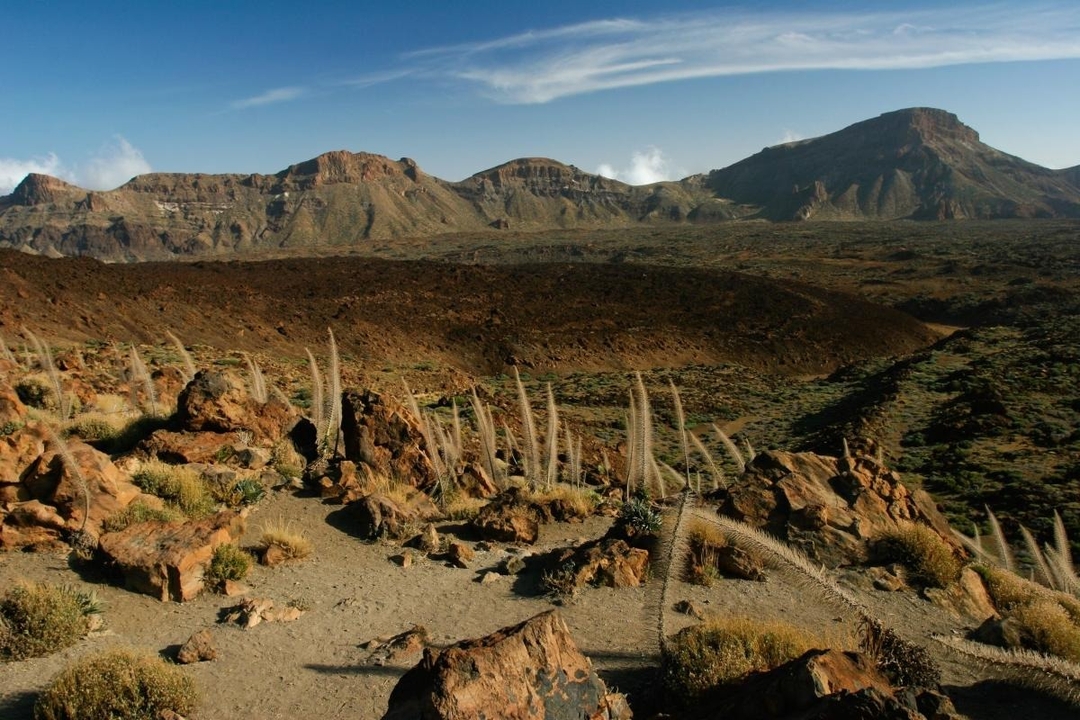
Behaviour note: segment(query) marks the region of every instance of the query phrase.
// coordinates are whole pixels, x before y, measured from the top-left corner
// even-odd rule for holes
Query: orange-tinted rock
[[[385,478],[398,478],[418,488],[428,490],[436,484],[436,474],[426,452],[426,446],[417,420],[403,407],[372,391],[347,391],[342,398],[342,430],[346,459],[369,466],[378,474]]]
[[[295,410],[272,394],[266,403],[259,402],[249,396],[242,381],[232,375],[205,370],[197,373],[195,377],[180,393],[177,403],[176,418],[183,430],[223,433],[245,431],[252,433],[253,442],[270,445],[284,437],[295,423],[298,416]]]
[[[522,499],[516,488],[512,488],[497,497],[490,503],[482,508],[471,523],[484,539],[513,543],[532,544],[538,539],[539,529],[539,515],[536,509]]]
[[[127,588],[153,596],[163,601],[185,601],[194,598],[204,589],[203,577],[214,550],[219,545],[235,541],[243,533],[243,520],[236,512],[225,511],[203,520],[180,523],[139,523],[119,532],[105,534],[100,539],[100,550],[107,560],[122,573]]]
[[[554,611],[548,611],[518,625],[505,628],[483,638],[460,642],[443,650],[425,649],[422,661],[401,678],[391,695],[385,720],[473,720],[477,718],[512,718],[516,720],[622,720],[632,717],[621,696],[609,694],[603,682],[595,673],[588,658],[579,651],[561,617]]]

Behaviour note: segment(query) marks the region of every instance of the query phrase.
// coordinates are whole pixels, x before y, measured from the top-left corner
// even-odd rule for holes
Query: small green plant
[[[216,547],[204,577],[205,584],[210,587],[216,587],[227,580],[238,581],[247,576],[251,566],[251,556],[245,551],[233,544],[223,544]]]
[[[194,682],[180,668],[155,657],[140,655],[128,650],[114,649],[80,659],[63,670],[39,697],[34,708],[34,720],[143,720],[161,717],[171,712],[183,716],[189,714],[195,707],[198,697]]]
[[[665,684],[681,700],[690,700],[716,687],[739,681],[751,672],[770,670],[824,644],[809,632],[783,622],[765,621],[746,617],[728,616],[714,619],[681,630],[665,643],[662,660]]]
[[[623,503],[617,522],[623,528],[629,537],[654,536],[658,534],[662,527],[662,517],[660,512],[654,508],[647,498],[638,496]]]
[[[71,587],[26,582],[17,584],[9,589],[0,600],[0,660],[7,661],[43,656],[72,645],[87,634],[91,628],[91,617],[100,614],[101,606],[95,595],[77,590]]]
[[[123,509],[112,514],[103,521],[102,527],[105,532],[119,532],[133,525],[145,522],[176,522],[184,519],[184,515],[178,510],[166,507],[160,508],[153,507],[141,500],[136,500]]]
[[[908,568],[914,581],[924,586],[943,588],[948,586],[957,580],[962,566],[952,548],[938,533],[928,526],[915,523],[904,523],[878,537],[875,548],[880,558],[888,562],[898,562]]]
[[[232,488],[230,505],[236,506],[241,505],[249,506],[256,504],[266,495],[266,491],[263,485],[255,479],[248,478],[238,481]]]

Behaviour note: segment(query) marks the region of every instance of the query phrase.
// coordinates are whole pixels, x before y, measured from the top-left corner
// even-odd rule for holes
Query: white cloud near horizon
[[[658,147],[650,147],[643,151],[635,151],[632,155],[629,168],[618,170],[611,164],[603,163],[596,169],[596,174],[633,185],[645,185],[668,180],[674,180],[681,176],[680,171],[675,170],[668,159]]]
[[[230,105],[231,109],[238,110],[291,101],[299,98],[306,94],[307,89],[300,86],[285,87],[270,89],[258,95],[234,101]]]
[[[36,173],[54,176],[88,190],[111,190],[125,183],[134,176],[151,172],[152,168],[139,149],[133,146],[122,136],[116,135],[112,140],[104,145],[83,165],[68,166],[54,153],[25,160],[0,157],[0,195],[10,194],[29,173]]]
[[[707,77],[782,71],[838,69],[859,70],[917,69],[961,64],[1080,58],[1080,4],[1059,3],[1010,7],[1002,3],[911,11],[811,12],[791,13],[730,11],[674,15],[644,19],[602,20],[516,34],[480,42],[425,49],[404,56],[405,61],[431,65],[415,72],[441,73],[476,85],[494,101],[516,104],[544,103],[563,97],[617,88]]]

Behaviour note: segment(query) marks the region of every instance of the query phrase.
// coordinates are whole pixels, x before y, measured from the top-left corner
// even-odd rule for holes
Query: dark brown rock
[[[402,677],[392,692],[384,720],[474,720],[478,718],[513,718],[517,720],[622,720],[632,717],[621,696],[611,695],[584,655],[577,649],[561,617],[554,611],[548,611],[518,625],[505,628],[483,638],[460,642],[443,650],[427,648],[420,663]]]
[[[418,422],[405,408],[372,391],[347,391],[342,398],[342,431],[346,459],[371,467],[382,478],[395,478],[421,489],[428,490],[434,487],[437,481],[436,473],[428,457],[427,450]]]
[[[575,589],[590,585],[613,587],[637,587],[645,583],[649,562],[648,551],[632,547],[624,540],[616,538],[602,538],[577,547],[556,551],[549,560],[548,565],[550,573],[570,572],[572,578],[568,581]]]
[[[468,568],[470,563],[474,560],[475,554],[473,550],[462,542],[452,541],[448,545],[447,556],[450,563],[459,568]]]
[[[539,516],[536,510],[522,498],[516,488],[512,488],[498,496],[487,505],[483,507],[470,523],[485,539],[505,542],[527,544],[535,543],[539,534]]]
[[[372,540],[382,538],[401,540],[413,535],[421,523],[441,518],[441,513],[431,500],[423,492],[413,490],[404,503],[382,494],[370,494],[345,506],[345,510],[354,522],[357,534],[362,538]]]
[[[251,432],[253,442],[271,444],[286,436],[298,419],[297,412],[272,394],[267,403],[260,403],[249,396],[243,382],[230,374],[204,370],[199,372],[180,394],[177,401],[176,420],[184,431],[227,433],[238,431]]]

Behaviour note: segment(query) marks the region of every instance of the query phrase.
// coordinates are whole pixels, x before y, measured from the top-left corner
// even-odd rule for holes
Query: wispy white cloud
[[[75,180],[70,172],[65,168],[56,154],[50,153],[45,156],[32,158],[25,160],[10,158],[0,158],[0,195],[9,194],[28,174],[33,173],[49,175],[71,181]]]
[[[612,165],[608,163],[601,164],[597,169],[596,174],[633,185],[644,185],[674,179],[685,174],[673,168],[670,161],[658,147],[650,147],[643,151],[637,151],[632,154],[629,168],[618,170]]]
[[[805,139],[805,136],[797,132],[790,129],[785,129],[782,137],[779,143],[784,144],[799,141]]]
[[[295,100],[301,97],[307,92],[306,88],[299,86],[292,86],[270,89],[259,95],[234,101],[230,105],[232,109],[238,110]]]
[[[68,166],[54,153],[25,160],[0,158],[0,195],[9,194],[30,172],[54,176],[84,188],[94,190],[107,190],[116,188],[135,176],[149,172],[152,168],[139,149],[133,146],[122,136],[116,135],[111,141],[105,144],[82,165]]]
[[[116,135],[112,141],[104,145],[89,161],[85,167],[77,168],[75,173],[78,185],[90,189],[103,190],[112,189],[121,185],[137,175],[148,173],[152,169],[140,150],[131,145],[124,137]]]
[[[407,68],[368,73],[339,82],[338,84],[360,89],[389,82],[407,77],[416,73],[415,69]]]
[[[817,12],[789,13],[731,11],[677,15],[648,19],[612,19],[520,33],[487,41],[425,49],[406,56],[404,61],[417,63],[417,72],[443,74],[475,84],[495,100],[511,103],[542,103],[566,96],[609,89],[706,77],[781,71],[829,69],[874,70],[922,68],[960,64],[1070,58],[1080,58],[1080,3],[1061,4],[964,6],[918,11]]]

